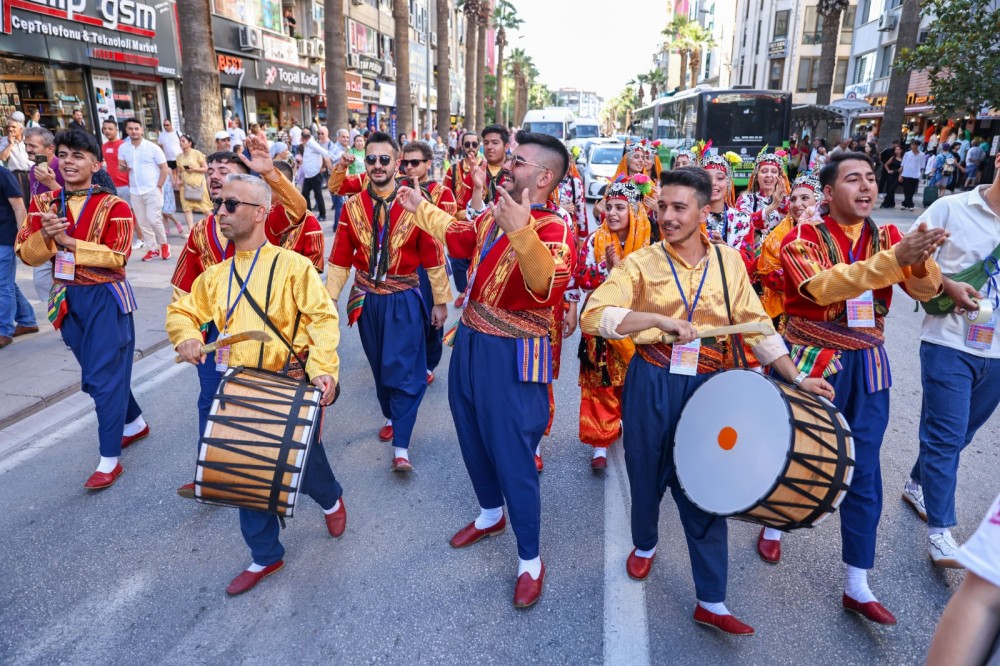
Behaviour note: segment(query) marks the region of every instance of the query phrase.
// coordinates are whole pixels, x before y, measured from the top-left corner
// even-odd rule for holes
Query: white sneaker
[[[140,239],[134,239],[132,243],[132,250],[137,250],[142,248],[145,246],[144,242]]]
[[[949,532],[929,536],[928,552],[931,559],[937,567],[957,569],[965,569],[957,560],[959,546]]]
[[[927,516],[922,489],[918,484],[915,490],[911,490],[908,484],[904,484],[904,488],[902,494],[902,499],[912,506],[917,514],[923,521],[927,522]]]

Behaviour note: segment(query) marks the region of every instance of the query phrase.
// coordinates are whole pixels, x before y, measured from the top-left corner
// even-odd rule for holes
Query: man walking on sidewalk
[[[27,213],[25,209],[19,184],[11,172],[4,167],[0,167],[0,229],[0,349],[10,345],[13,337],[39,331],[35,318],[34,311],[16,284],[16,263],[14,245],[17,232]]]
[[[309,207],[311,195],[315,194],[317,203],[318,219],[321,222],[326,220],[326,206],[323,193],[325,183],[323,175],[324,167],[329,163],[330,155],[327,149],[321,146],[312,136],[310,130],[303,130],[301,136],[303,146],[302,157],[302,166],[304,181],[302,188],[302,193]]]
[[[165,154],[159,146],[143,138],[144,132],[142,124],[137,119],[128,119],[125,124],[126,132],[131,140],[122,145],[119,150],[119,168],[128,173],[131,204],[138,225],[146,242],[155,238],[156,245],[146,253],[141,260],[146,261],[159,257],[165,260],[171,257],[163,224],[162,213],[164,200],[163,187],[167,179],[169,171]]]
[[[899,178],[903,187],[904,197],[901,208],[905,211],[914,211],[913,197],[916,192],[927,157],[919,149],[919,141],[913,139],[910,143],[910,150],[903,155],[901,172]]]

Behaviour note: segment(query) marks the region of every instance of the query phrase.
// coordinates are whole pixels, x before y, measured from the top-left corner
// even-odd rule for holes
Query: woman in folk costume
[[[639,142],[631,141],[626,142],[622,158],[612,179],[612,183],[617,182],[622,176],[627,179],[642,175],[649,178],[652,183],[652,188],[642,199],[642,213],[649,219],[651,230],[651,242],[659,241],[659,231],[656,221],[657,199],[659,192],[658,179],[662,169],[658,154],[659,141],[649,141],[645,139]],[[600,199],[594,206],[594,213],[598,220],[603,216],[604,199]]]
[[[785,166],[787,155],[786,151],[780,150],[769,154],[766,147],[757,155],[747,190],[737,198],[736,207],[749,215],[754,228],[754,255],[759,257],[762,241],[772,229],[780,223],[788,211],[787,195],[790,189]]]
[[[756,262],[754,272],[763,290],[761,298],[764,309],[775,322],[777,331],[784,332],[784,298],[785,278],[780,259],[781,240],[798,225],[806,223],[815,218],[818,204],[823,200],[819,180],[814,176],[800,176],[792,183],[789,198],[789,210],[786,216],[766,237],[762,244],[760,255]]]
[[[752,224],[749,215],[737,208],[735,204],[736,198],[733,180],[732,156],[739,160],[735,154],[721,155],[703,152],[699,165],[709,173],[713,186],[709,204],[710,209],[705,224],[705,232],[711,242],[725,244],[744,253],[744,262],[748,260],[747,251],[752,235]]]
[[[635,349],[630,339],[613,340],[582,334],[579,348],[581,397],[579,435],[582,442],[593,447],[592,469],[599,470],[606,468],[607,449],[620,435],[622,389],[627,368]],[[624,257],[649,244],[650,222],[640,212],[642,199],[652,188],[652,183],[642,175],[640,181],[621,179],[608,186],[604,199],[606,212],[601,226],[587,238],[579,253],[576,275],[576,285],[588,294],[601,285]]]

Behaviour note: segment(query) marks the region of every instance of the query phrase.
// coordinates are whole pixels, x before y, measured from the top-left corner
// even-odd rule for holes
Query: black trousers
[[[326,217],[326,206],[324,198],[324,181],[322,171],[311,177],[304,178],[302,193],[307,203],[307,208],[311,206],[311,193],[315,193],[317,201],[318,215],[321,219]]]
[[[902,184],[904,196],[902,204],[902,207],[907,208],[913,208],[914,206],[913,197],[916,192],[919,182],[919,178],[912,178],[904,177]]]

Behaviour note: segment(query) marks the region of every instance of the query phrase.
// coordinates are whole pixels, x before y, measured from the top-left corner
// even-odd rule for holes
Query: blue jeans
[[[342,212],[343,207],[348,197],[337,195],[331,195],[333,210],[333,223],[332,230],[336,232]]]
[[[918,458],[910,477],[922,485],[929,527],[945,528],[957,525],[955,496],[960,452],[971,442],[980,427],[990,418],[1000,401],[1000,359],[983,358],[963,351],[922,341],[920,351],[923,399],[919,433],[920,446]]]
[[[13,246],[0,245],[0,336],[9,337],[13,335],[14,325],[37,326],[34,310],[16,284],[16,277],[17,259]]]

